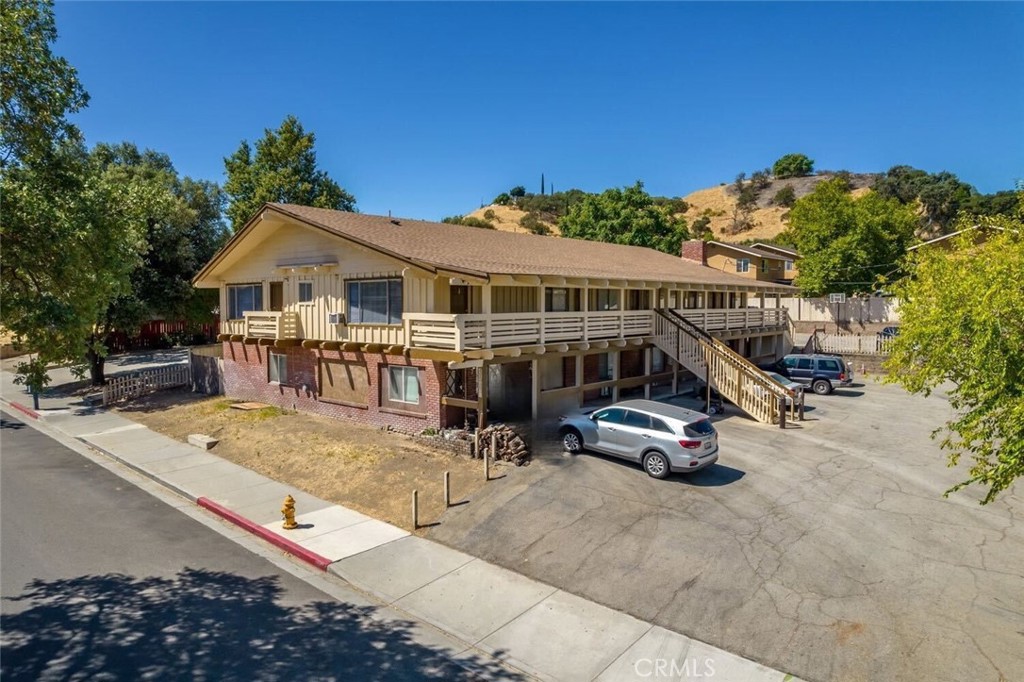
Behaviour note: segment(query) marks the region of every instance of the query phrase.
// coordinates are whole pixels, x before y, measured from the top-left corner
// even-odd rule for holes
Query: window
[[[547,287],[545,290],[545,312],[559,312],[578,311],[580,307],[579,302],[580,302],[579,289],[573,288]]]
[[[622,424],[625,417],[625,410],[619,409],[608,409],[597,412],[594,416],[595,421],[613,424]]]
[[[794,268],[794,261],[790,260],[786,260],[784,265],[785,271],[789,272],[793,270]]]
[[[627,290],[627,301],[626,310],[647,310],[651,308],[651,290]]]
[[[837,372],[841,371],[840,366],[838,362],[833,360],[819,360],[818,362],[820,370],[832,372]]]
[[[715,433],[715,429],[709,420],[704,419],[699,421],[689,424],[684,427],[684,434],[691,437],[709,436]]]
[[[388,401],[418,405],[420,401],[420,393],[418,371],[416,367],[388,367]]]
[[[797,362],[797,370],[812,370],[812,359],[808,358],[799,358]]]
[[[309,303],[313,301],[313,283],[310,281],[300,281],[298,284],[298,299],[299,303]]]
[[[612,379],[611,355],[608,353],[603,353],[598,355],[598,381],[607,381]]]
[[[228,319],[241,319],[245,311],[259,311],[263,309],[262,295],[263,291],[262,284],[246,284],[242,285],[228,285],[227,289],[228,309]]]
[[[674,431],[663,421],[655,417],[651,417],[651,426],[652,430],[661,432],[670,433],[674,433]]]
[[[269,356],[269,381],[273,383],[287,384],[287,355],[278,353],[271,353]]]
[[[649,415],[629,410],[626,414],[624,425],[636,428],[645,429],[650,429],[651,425],[651,419]]]
[[[767,260],[765,259],[761,259],[761,270],[762,272],[766,272],[768,271]]]
[[[348,324],[402,324],[402,279],[389,279],[387,280],[363,280],[347,282],[348,304]]]
[[[592,289],[589,293],[589,309],[592,311],[613,311],[619,309],[619,290],[615,289]]]
[[[736,262],[736,272],[740,273],[744,273],[749,272],[750,263],[750,259],[738,259]]]

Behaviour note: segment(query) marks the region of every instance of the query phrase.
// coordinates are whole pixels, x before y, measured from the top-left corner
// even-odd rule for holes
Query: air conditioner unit
[[[328,313],[328,324],[334,325],[345,324],[345,315],[342,313]]]

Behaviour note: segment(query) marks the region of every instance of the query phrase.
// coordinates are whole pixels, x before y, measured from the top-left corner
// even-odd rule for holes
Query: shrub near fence
[[[190,381],[190,367],[186,364],[181,364],[142,371],[112,377],[103,388],[103,404],[106,405],[124,400],[135,398],[145,394],[168,388],[188,385]]]

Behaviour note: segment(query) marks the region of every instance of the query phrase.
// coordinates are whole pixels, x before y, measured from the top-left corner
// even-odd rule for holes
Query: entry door
[[[462,285],[455,285],[450,287],[450,312],[453,314],[467,314],[471,312],[470,307],[470,303],[469,290],[468,286]]]
[[[283,311],[283,282],[278,281],[276,282],[270,282],[270,304],[269,311]]]

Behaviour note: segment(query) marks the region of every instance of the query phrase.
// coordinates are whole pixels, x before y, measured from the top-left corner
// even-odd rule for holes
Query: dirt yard
[[[443,512],[443,471],[450,471],[452,504],[467,500],[484,484],[482,462],[432,449],[399,434],[347,422],[269,407],[253,411],[231,409],[232,399],[205,397],[182,391],[165,391],[140,398],[116,410],[123,416],[176,439],[186,441],[189,434],[206,434],[221,440],[210,452],[320,498],[345,506],[411,531],[411,491],[419,490],[420,525],[437,524]],[[512,465],[492,463],[491,477],[500,475]]]

